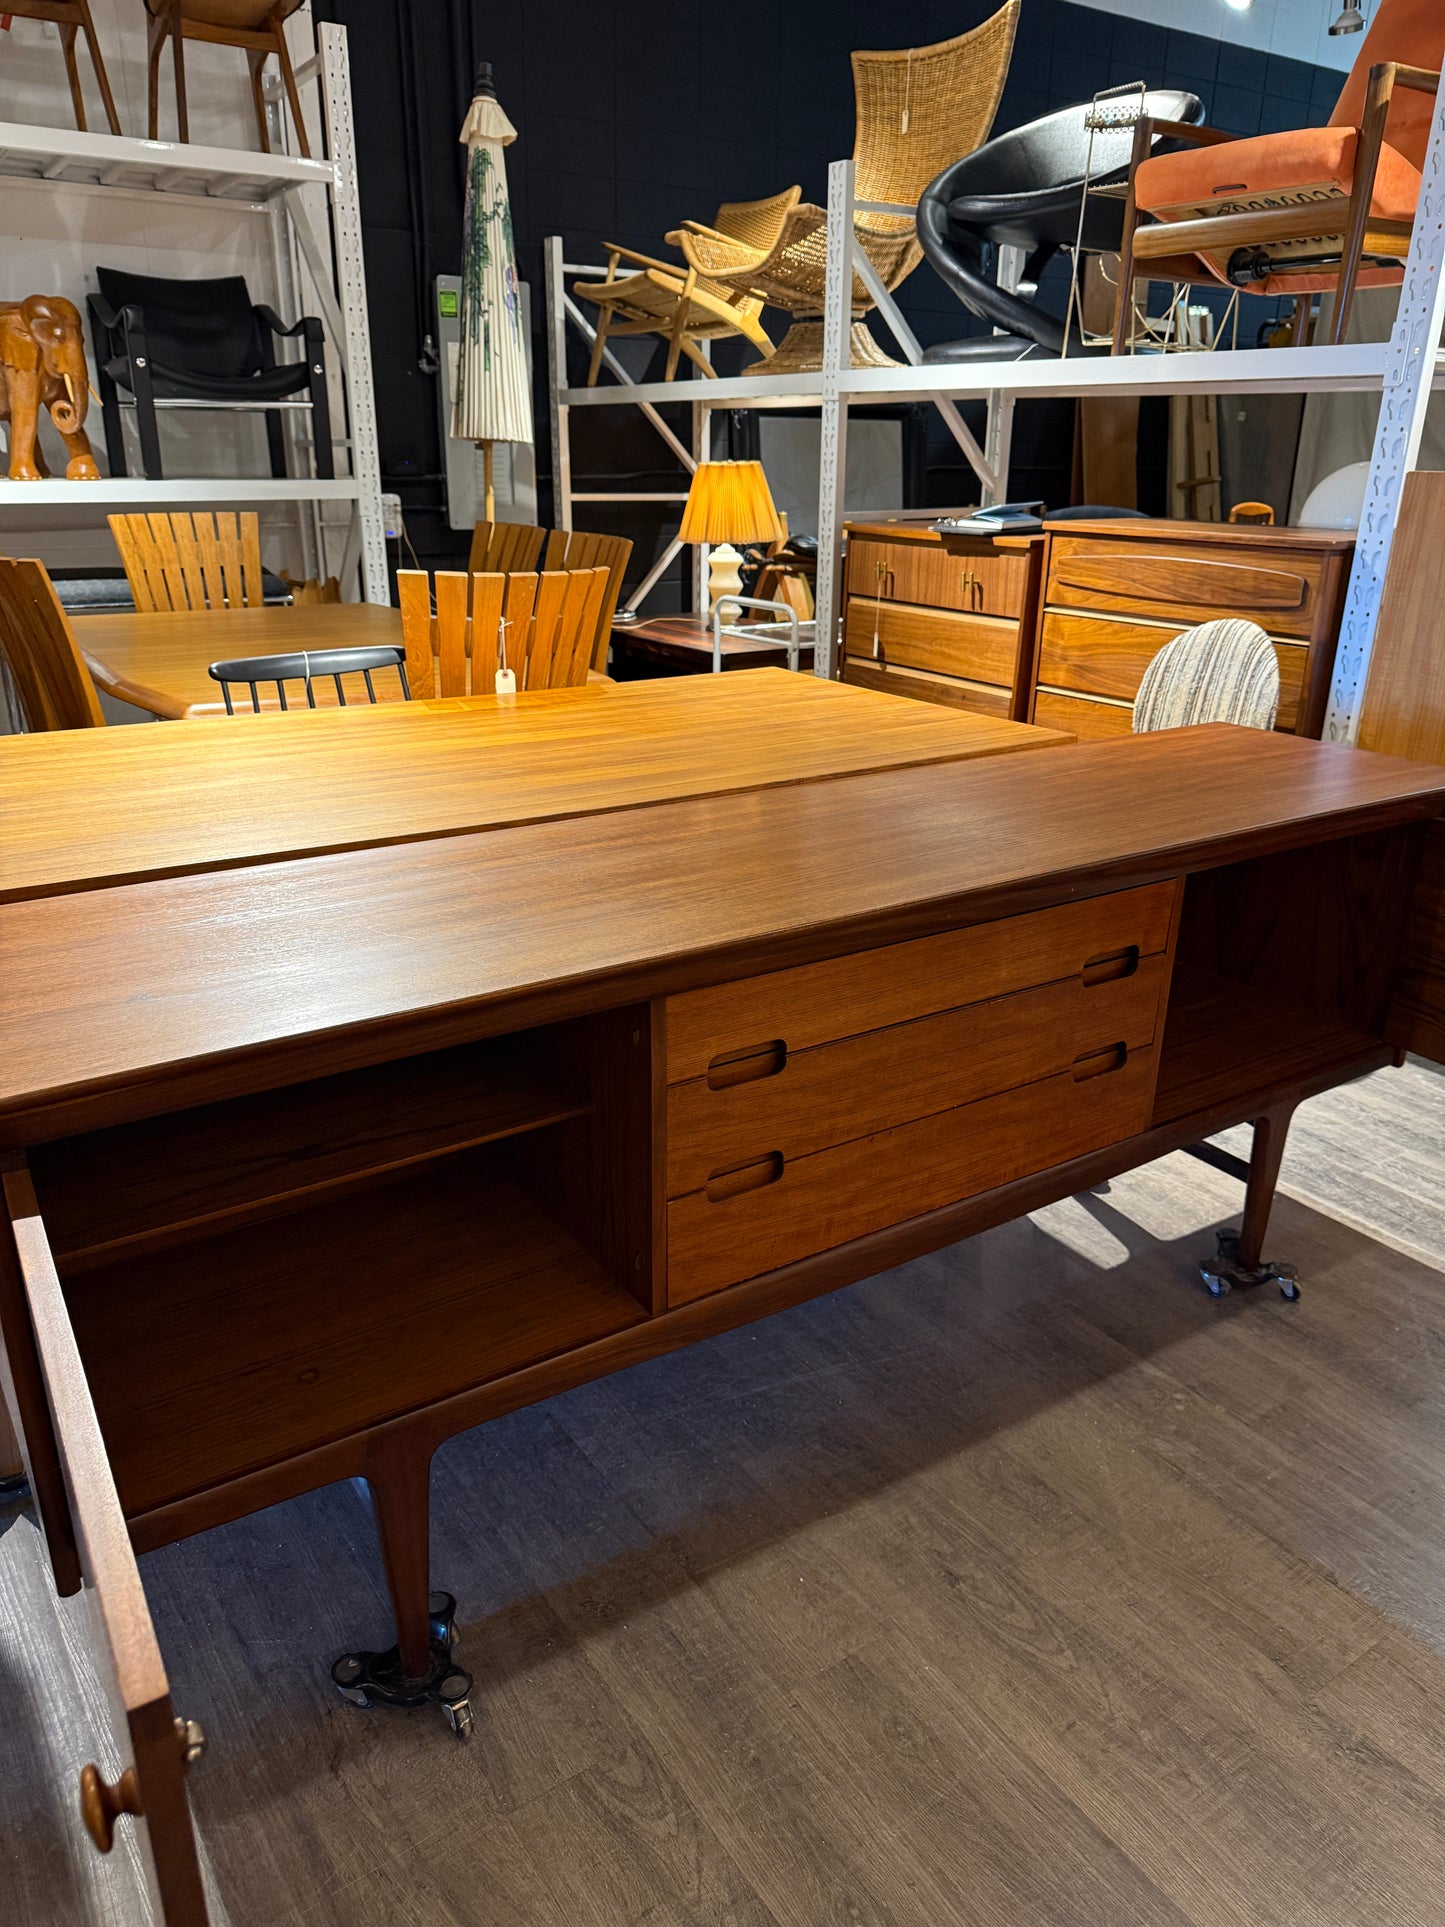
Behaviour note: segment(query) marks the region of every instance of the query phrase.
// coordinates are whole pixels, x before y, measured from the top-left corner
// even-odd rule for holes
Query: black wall
[[[661,253],[663,233],[686,217],[708,219],[719,201],[765,195],[796,181],[813,201],[826,199],[826,164],[852,149],[851,48],[924,45],[978,25],[997,0],[735,0],[724,7],[691,0],[314,0],[314,13],[349,28],[375,378],[386,486],[400,492],[412,540],[424,562],[437,564],[464,552],[465,539],[446,529],[435,379],[419,368],[433,274],[457,271],[462,217],[462,150],[457,141],[479,57],[493,61],[499,94],[520,136],[507,155],[521,273],[534,287],[534,317],[540,325],[542,237],[562,233],[570,260],[598,261],[607,239]],[[996,124],[999,132],[1118,83],[1177,83],[1201,94],[1211,123],[1242,136],[1326,121],[1340,87],[1340,74],[1057,0],[1024,0],[1012,67]],[[638,486],[673,484],[660,444],[634,410],[574,413],[574,480],[630,473]],[[899,302],[925,345],[978,329],[924,263],[901,288]],[[956,448],[936,427],[929,432],[927,499],[945,503],[969,497]],[[1045,447],[1069,428],[1042,414],[1018,438]],[[661,520],[648,516],[627,527],[650,550]],[[537,458],[544,491],[549,461],[543,414]],[[724,372],[742,353],[720,344],[717,363]],[[1251,330],[1265,306],[1249,303]]]

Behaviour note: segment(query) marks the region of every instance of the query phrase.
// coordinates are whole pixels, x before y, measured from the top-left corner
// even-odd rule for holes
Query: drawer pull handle
[[[764,1044],[717,1055],[709,1063],[706,1074],[707,1088],[718,1091],[779,1074],[786,1067],[788,1052],[784,1040],[774,1040]]]
[[[1128,1056],[1128,1047],[1123,1041],[1102,1049],[1082,1054],[1074,1060],[1073,1071],[1074,1081],[1081,1082],[1118,1071],[1125,1066]]]
[[[783,1176],[784,1160],[781,1152],[776,1151],[742,1165],[721,1170],[710,1175],[705,1186],[705,1193],[710,1202],[722,1202],[776,1182]]]
[[[1087,987],[1128,978],[1137,972],[1140,961],[1140,951],[1136,944],[1117,951],[1091,958],[1083,965],[1080,974],[1083,985]]]

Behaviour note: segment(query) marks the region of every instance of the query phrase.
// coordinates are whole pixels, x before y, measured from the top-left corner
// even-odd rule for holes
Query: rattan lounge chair
[[[989,134],[1009,68],[1020,0],[1008,1],[977,29],[928,47],[852,54],[856,112],[855,189],[857,200],[915,207],[924,189],[946,166],[982,143]],[[794,322],[775,353],[744,371],[790,374],[821,367],[826,255],[826,209],[806,202],[792,208],[769,251],[745,250],[691,225],[669,237],[693,269],[723,290],[745,291],[793,314]],[[913,214],[896,215],[856,214],[854,231],[888,291],[896,289],[922,258]],[[853,277],[852,363],[856,367],[899,365],[876,344],[863,319],[874,303],[860,279]]]
[[[599,307],[599,320],[588,373],[588,386],[596,385],[608,336],[658,335],[669,343],[664,381],[672,381],[683,353],[708,377],[714,373],[698,343],[741,333],[767,356],[773,345],[761,323],[762,299],[744,285],[721,286],[690,261],[668,263],[609,242],[606,280],[574,283],[573,294]],[[689,232],[713,237],[713,242],[734,250],[730,259],[767,258],[802,191],[796,186],[762,201],[721,205],[711,227],[688,223]],[[639,271],[619,275],[619,265],[626,260]]]

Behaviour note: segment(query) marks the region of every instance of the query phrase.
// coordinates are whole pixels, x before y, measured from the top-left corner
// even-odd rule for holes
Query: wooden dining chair
[[[285,22],[303,0],[147,0],[148,27],[149,139],[158,139],[160,68],[167,38],[171,39],[179,141],[189,141],[184,48],[187,39],[246,50],[262,151],[270,152],[263,79],[266,61],[273,53],[277,58],[301,156],[311,157],[297,84],[286,41]]]
[[[263,606],[264,594],[257,513],[179,513],[109,515],[109,525],[119,550],[137,611],[162,612]]]
[[[472,573],[487,571],[580,569],[604,566],[609,570],[608,588],[598,612],[597,631],[590,644],[590,668],[599,674],[605,671],[612,626],[634,544],[628,538],[562,529],[545,530],[532,525],[477,522],[468,565]]]
[[[78,35],[85,38],[111,134],[120,135],[122,130],[91,14],[89,0],[10,0],[0,15],[8,27],[11,15],[55,23],[59,31],[77,129],[88,131],[76,49]]]
[[[398,571],[397,579],[408,680],[413,698],[492,694],[498,667],[514,670],[518,691],[577,686],[587,682],[593,634],[608,586],[609,570],[602,566],[587,569],[499,573],[438,572],[433,579],[424,571]]]
[[[368,645],[351,648],[331,648],[321,651],[296,651],[217,661],[209,665],[208,673],[221,687],[227,715],[235,715],[231,690],[244,684],[249,690],[252,713],[262,713],[258,687],[266,681],[275,685],[279,710],[290,711],[286,685],[296,681],[303,685],[307,708],[317,708],[314,685],[317,680],[334,684],[337,706],[350,706],[344,680],[347,676],[361,676],[367,704],[375,705],[380,699],[372,675],[386,671],[396,672],[401,701],[411,700],[404,649],[389,645]]]
[[[44,566],[36,560],[0,558],[0,650],[12,677],[28,727],[33,732],[101,726],[105,721],[94,685],[71,627]]]

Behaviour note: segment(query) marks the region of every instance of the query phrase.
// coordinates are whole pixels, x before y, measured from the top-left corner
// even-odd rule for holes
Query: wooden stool
[[[274,52],[278,60],[302,156],[311,157],[295,78],[283,27],[302,0],[145,0],[148,11],[149,138],[159,139],[159,72],[166,39],[172,40],[179,140],[189,141],[183,48],[186,39],[241,48],[248,52],[253,97],[263,151],[270,151],[261,74],[268,56]]]
[[[84,33],[111,132],[120,135],[121,128],[90,11],[89,0],[8,0],[2,11],[9,15],[53,22],[59,29],[78,130],[88,131],[76,53],[77,33]]]

